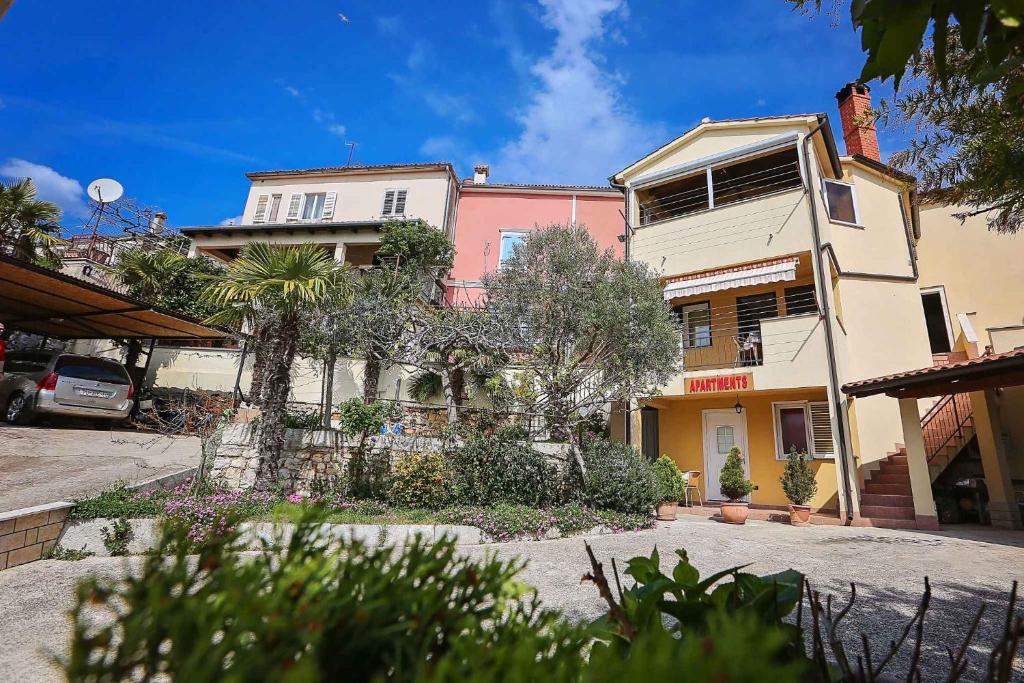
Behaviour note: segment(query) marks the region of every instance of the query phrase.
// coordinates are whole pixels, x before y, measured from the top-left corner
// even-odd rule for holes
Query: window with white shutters
[[[261,194],[258,198],[253,218],[253,223],[261,223],[265,222],[268,205],[270,197],[266,194]]]
[[[384,202],[382,212],[382,216],[404,215],[407,201],[407,190],[403,189],[390,189],[385,191]]]
[[[324,220],[329,220],[333,218],[337,199],[337,192],[327,192],[321,218]]]
[[[287,220],[298,220],[302,205],[303,195],[300,193],[292,193],[289,199],[289,203],[287,215]]]
[[[282,199],[282,194],[274,194],[271,198],[268,222],[275,223],[278,221],[280,206]]]
[[[829,406],[827,402],[810,402],[809,407],[814,457],[823,458],[834,458],[834,451]]]

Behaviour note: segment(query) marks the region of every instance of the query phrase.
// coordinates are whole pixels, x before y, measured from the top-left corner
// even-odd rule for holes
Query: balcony
[[[660,272],[688,272],[808,250],[811,244],[811,234],[801,171],[795,146],[735,161],[688,170],[684,175],[648,181],[635,189],[633,218],[638,226],[631,244],[632,258],[644,261]]]
[[[745,293],[743,288],[718,293],[699,301],[694,296],[673,306],[682,325],[683,371],[662,390],[667,396],[693,393],[691,381],[703,378],[750,374],[741,389],[750,390],[784,389],[826,385],[824,322],[820,318],[813,282],[806,279],[786,286],[757,287],[753,293]],[[707,393],[709,388],[698,383],[700,393]]]

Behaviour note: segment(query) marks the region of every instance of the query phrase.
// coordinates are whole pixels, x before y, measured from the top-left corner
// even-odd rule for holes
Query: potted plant
[[[808,463],[808,457],[806,452],[799,452],[793,447],[788,454],[784,472],[780,479],[783,490],[791,504],[789,505],[791,524],[795,526],[804,526],[809,524],[810,514],[809,502],[817,492],[817,485],[813,471]]]
[[[679,500],[683,499],[685,488],[685,484],[682,472],[671,458],[663,454],[654,462],[653,471],[658,498],[658,502],[656,507],[658,520],[669,521],[676,519]]]
[[[748,515],[748,503],[740,499],[750,494],[755,488],[754,484],[745,477],[740,449],[734,446],[729,453],[719,475],[719,485],[721,491],[729,500],[721,504],[721,511],[724,522],[732,524],[744,524]]]

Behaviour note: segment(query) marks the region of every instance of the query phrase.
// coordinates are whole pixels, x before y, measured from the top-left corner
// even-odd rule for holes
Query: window
[[[814,285],[802,285],[804,286],[788,287],[784,289],[785,311],[786,315],[797,315],[818,312],[814,289]]]
[[[712,169],[713,204],[717,207],[801,186],[802,182],[796,148],[790,148],[782,151],[765,155]]]
[[[716,427],[716,438],[717,452],[720,454],[728,454],[736,444],[735,439],[735,428],[730,425],[720,425]]]
[[[823,180],[823,186],[827,209],[831,221],[855,225],[859,225],[859,214],[857,206],[855,187],[851,184],[828,180]]]
[[[640,221],[642,225],[709,209],[709,198],[706,172],[702,170],[699,174],[675,180],[637,193],[640,210]]]
[[[833,458],[834,454],[829,407],[827,402],[773,402],[773,410],[776,450],[776,458],[785,459],[794,447],[798,453],[807,453],[816,458]]]
[[[676,312],[682,326],[683,334],[683,348],[703,348],[712,346],[711,322],[710,305],[706,302],[686,305],[676,307]]]
[[[277,222],[279,214],[280,205],[282,200],[282,194],[275,194],[271,196],[270,208],[268,218],[268,222],[273,223]]]
[[[924,311],[927,331],[932,354],[947,353],[951,351],[951,338],[949,322],[943,288],[922,291],[922,303]]]
[[[404,217],[407,200],[407,190],[403,189],[388,189],[385,193],[382,215],[387,216],[396,215]]]
[[[326,199],[326,193],[306,193],[304,197],[302,212],[301,216],[303,220],[320,220],[323,216]]]
[[[261,223],[265,221],[267,207],[268,205],[269,195],[259,195],[254,213],[253,220],[254,223]]]
[[[501,234],[501,243],[499,257],[499,265],[505,263],[513,256],[516,245],[522,244],[525,240],[526,234],[522,232],[503,231]]]

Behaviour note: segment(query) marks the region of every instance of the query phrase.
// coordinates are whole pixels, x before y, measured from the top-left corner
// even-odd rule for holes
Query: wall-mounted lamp
[[[742,414],[744,408],[740,401],[738,394],[737,396],[736,403],[734,407],[736,413],[738,414]]]

